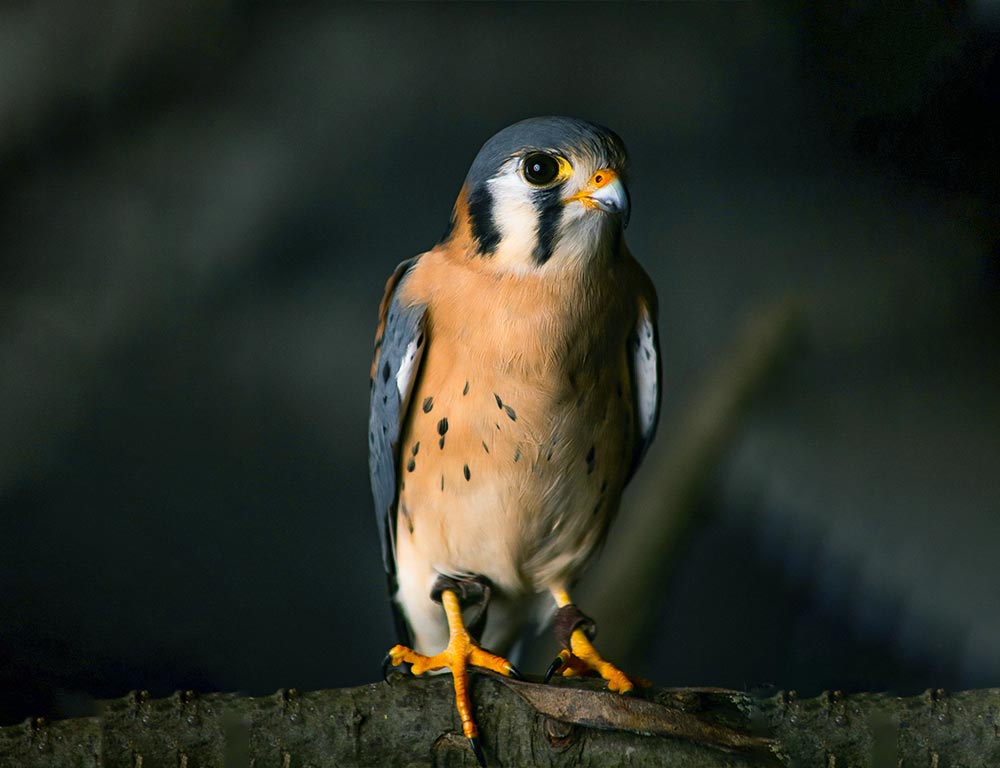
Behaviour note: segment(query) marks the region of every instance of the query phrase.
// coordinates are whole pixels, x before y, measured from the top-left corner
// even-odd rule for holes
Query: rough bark
[[[718,689],[647,690],[640,696],[619,696],[590,681],[559,681],[551,685],[511,681],[487,674],[475,674],[472,689],[485,752],[490,766],[646,766],[755,768],[759,766],[817,766],[821,768],[922,766],[1000,766],[1000,688],[949,694],[939,691],[908,698],[879,694],[842,695],[835,693],[807,699],[781,693],[767,698]],[[450,677],[406,678],[396,675],[391,684],[377,683],[356,688],[300,693],[291,690],[256,698],[232,694],[181,694],[155,701],[139,694],[105,703],[97,716],[52,723],[35,721],[0,729],[0,766],[14,768],[125,767],[129,768],[231,766],[294,768],[298,766],[476,766],[455,715]]]

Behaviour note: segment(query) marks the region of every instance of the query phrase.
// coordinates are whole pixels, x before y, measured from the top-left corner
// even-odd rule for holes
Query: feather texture
[[[633,354],[656,346],[645,333],[656,300],[646,274],[626,252],[603,263],[549,274],[496,273],[488,260],[470,259],[462,251],[441,247],[423,255],[397,291],[403,306],[422,307],[428,340],[412,402],[402,425],[395,466],[404,464],[398,498],[399,523],[396,536],[399,600],[414,631],[417,647],[432,648],[447,640],[439,607],[427,598],[438,573],[482,575],[494,585],[494,602],[516,606],[553,584],[575,580],[598,547],[619,504],[621,492],[652,435],[658,378],[647,365],[636,367]],[[518,626],[491,609],[483,643],[502,649]],[[631,343],[639,332],[645,347]]]
[[[399,468],[399,437],[404,426],[413,388],[425,347],[423,321],[424,311],[422,306],[407,307],[400,301],[399,290],[417,259],[401,262],[389,279],[380,308],[380,317],[371,372],[371,391],[369,429],[369,460],[370,478],[381,541],[384,567],[390,576],[395,575],[395,534]]]

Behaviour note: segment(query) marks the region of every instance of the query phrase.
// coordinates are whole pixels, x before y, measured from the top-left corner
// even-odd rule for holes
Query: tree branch
[[[793,693],[764,698],[718,689],[650,690],[640,697],[611,694],[595,681],[559,681],[550,685],[514,681],[487,674],[473,674],[472,689],[484,748],[490,766],[645,766],[754,768],[792,766],[895,768],[899,766],[1000,766],[1000,689],[899,698],[887,694],[829,695],[799,700]],[[0,729],[0,766],[14,768],[120,768],[239,766],[290,768],[298,766],[475,766],[475,761],[460,731],[450,677],[406,678],[395,675],[391,684],[377,683],[356,688],[300,693],[291,690],[256,698],[230,694],[196,695],[190,692],[155,701],[139,694],[104,703],[100,715],[48,724],[38,720]]]

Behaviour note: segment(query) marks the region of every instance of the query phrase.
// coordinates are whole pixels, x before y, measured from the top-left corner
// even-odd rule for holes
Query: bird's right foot
[[[458,598],[454,592],[445,589],[442,593],[442,603],[448,617],[450,638],[447,647],[440,653],[430,656],[423,655],[403,645],[395,645],[388,653],[383,666],[384,673],[391,666],[397,666],[404,663],[409,664],[412,673],[416,675],[445,668],[449,669],[453,676],[456,706],[462,723],[463,731],[481,766],[485,766],[485,760],[478,739],[478,729],[473,718],[471,699],[469,692],[468,667],[473,666],[520,679],[521,675],[509,661],[478,646],[462,623],[461,610]]]

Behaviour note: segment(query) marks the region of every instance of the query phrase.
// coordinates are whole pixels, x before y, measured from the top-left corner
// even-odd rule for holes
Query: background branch
[[[639,477],[636,497],[613,527],[606,551],[594,567],[578,603],[602,625],[615,630],[600,633],[600,647],[604,655],[633,668],[642,654],[649,619],[659,615],[648,606],[658,605],[665,573],[689,533],[701,520],[704,509],[702,501],[712,478],[756,397],[784,366],[800,337],[801,310],[791,299],[767,305],[749,316],[688,407],[684,409],[675,429],[661,429],[668,440],[665,449],[651,456]]]

